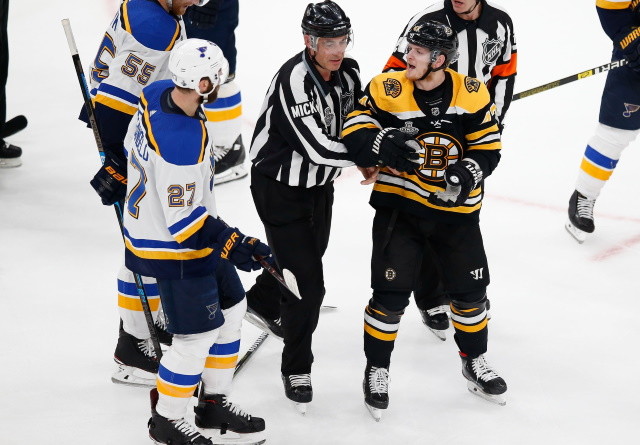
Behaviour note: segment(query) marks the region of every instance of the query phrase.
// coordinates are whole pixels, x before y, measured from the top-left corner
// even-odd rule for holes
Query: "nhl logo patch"
[[[480,82],[478,79],[470,77],[465,77],[465,86],[468,92],[478,92],[480,88]]]
[[[502,41],[495,39],[487,39],[482,43],[483,47],[482,61],[486,65],[493,65],[497,60],[499,56],[501,49],[503,45]]]
[[[387,78],[383,83],[385,90],[385,94],[394,98],[396,98],[400,95],[402,88],[400,83],[397,79]]]
[[[387,268],[385,271],[385,279],[388,281],[392,281],[396,278],[397,274],[395,270],[392,268]]]

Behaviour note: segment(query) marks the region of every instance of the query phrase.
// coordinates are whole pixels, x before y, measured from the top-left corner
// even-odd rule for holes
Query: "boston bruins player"
[[[417,21],[408,34],[407,70],[375,76],[367,87],[357,109],[348,116],[342,135],[346,147],[380,144],[380,134],[400,132],[414,137],[422,147],[422,164],[412,172],[402,173],[386,167],[379,171],[370,202],[376,211],[373,226],[372,281],[373,295],[365,309],[364,349],[367,360],[363,384],[366,404],[377,421],[388,404],[389,364],[401,318],[416,282],[420,263],[428,245],[443,271],[443,281],[451,296],[451,309],[456,341],[462,361],[462,371],[471,392],[503,405],[506,382],[489,366],[484,356],[487,350],[486,288],[489,283],[489,271],[479,224],[479,214],[482,203],[484,178],[491,174],[499,162],[501,145],[494,105],[484,84],[477,79],[465,76],[446,67],[457,57],[458,40],[453,30],[439,21]]]

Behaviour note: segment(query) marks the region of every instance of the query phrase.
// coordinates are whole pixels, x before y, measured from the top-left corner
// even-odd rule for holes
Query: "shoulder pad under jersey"
[[[168,51],[172,49],[180,36],[181,29],[179,21],[161,7],[158,3],[146,0],[129,0],[122,3],[120,11],[121,23],[122,28],[129,33],[141,44],[148,48],[158,51]]]

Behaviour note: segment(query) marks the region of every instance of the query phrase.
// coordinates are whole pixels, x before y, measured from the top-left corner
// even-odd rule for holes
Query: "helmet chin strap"
[[[423,80],[427,78],[429,74],[436,71],[444,69],[445,67],[446,59],[445,62],[438,68],[433,68],[433,64],[437,61],[437,57],[441,54],[435,54],[435,52],[432,52],[432,56],[428,66],[428,68],[425,73],[419,80]]]
[[[470,9],[465,12],[460,13],[460,14],[465,15],[471,14],[476,8],[480,2],[480,0],[476,0],[476,2]]]

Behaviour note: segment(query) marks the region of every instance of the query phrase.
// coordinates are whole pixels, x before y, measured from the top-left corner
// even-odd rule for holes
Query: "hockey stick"
[[[269,335],[269,332],[262,332],[255,341],[252,345],[238,362],[235,367],[234,373],[234,377],[236,376],[250,358],[255,352],[264,342]]]
[[[103,145],[90,96],[88,87],[71,27],[69,19],[63,19],[62,23],[70,50],[74,66],[81,89],[86,110],[98,150],[101,158],[101,162],[104,163],[104,152]],[[155,327],[150,307],[143,283],[142,278],[139,274],[133,273],[137,291],[141,302],[147,325],[149,329],[154,350],[158,361],[162,358],[162,352],[158,336]],[[114,208],[122,236],[124,241],[124,233],[122,209],[119,203],[115,203]]]
[[[23,130],[27,126],[28,122],[25,116],[21,115],[18,115],[7,121],[3,125],[0,130],[0,138],[4,139],[11,136],[16,133]]]
[[[264,259],[264,257],[259,257],[261,258],[257,258],[264,269],[268,272],[283,286],[299,299],[301,299],[301,295],[297,285],[297,281],[295,277],[292,272],[287,269],[283,269],[283,275],[280,275],[275,268]]]
[[[513,95],[512,100],[513,101],[549,90],[565,84],[573,82],[603,72],[618,68],[627,64],[628,63],[626,59],[618,60],[566,77],[531,89],[529,89]]]

